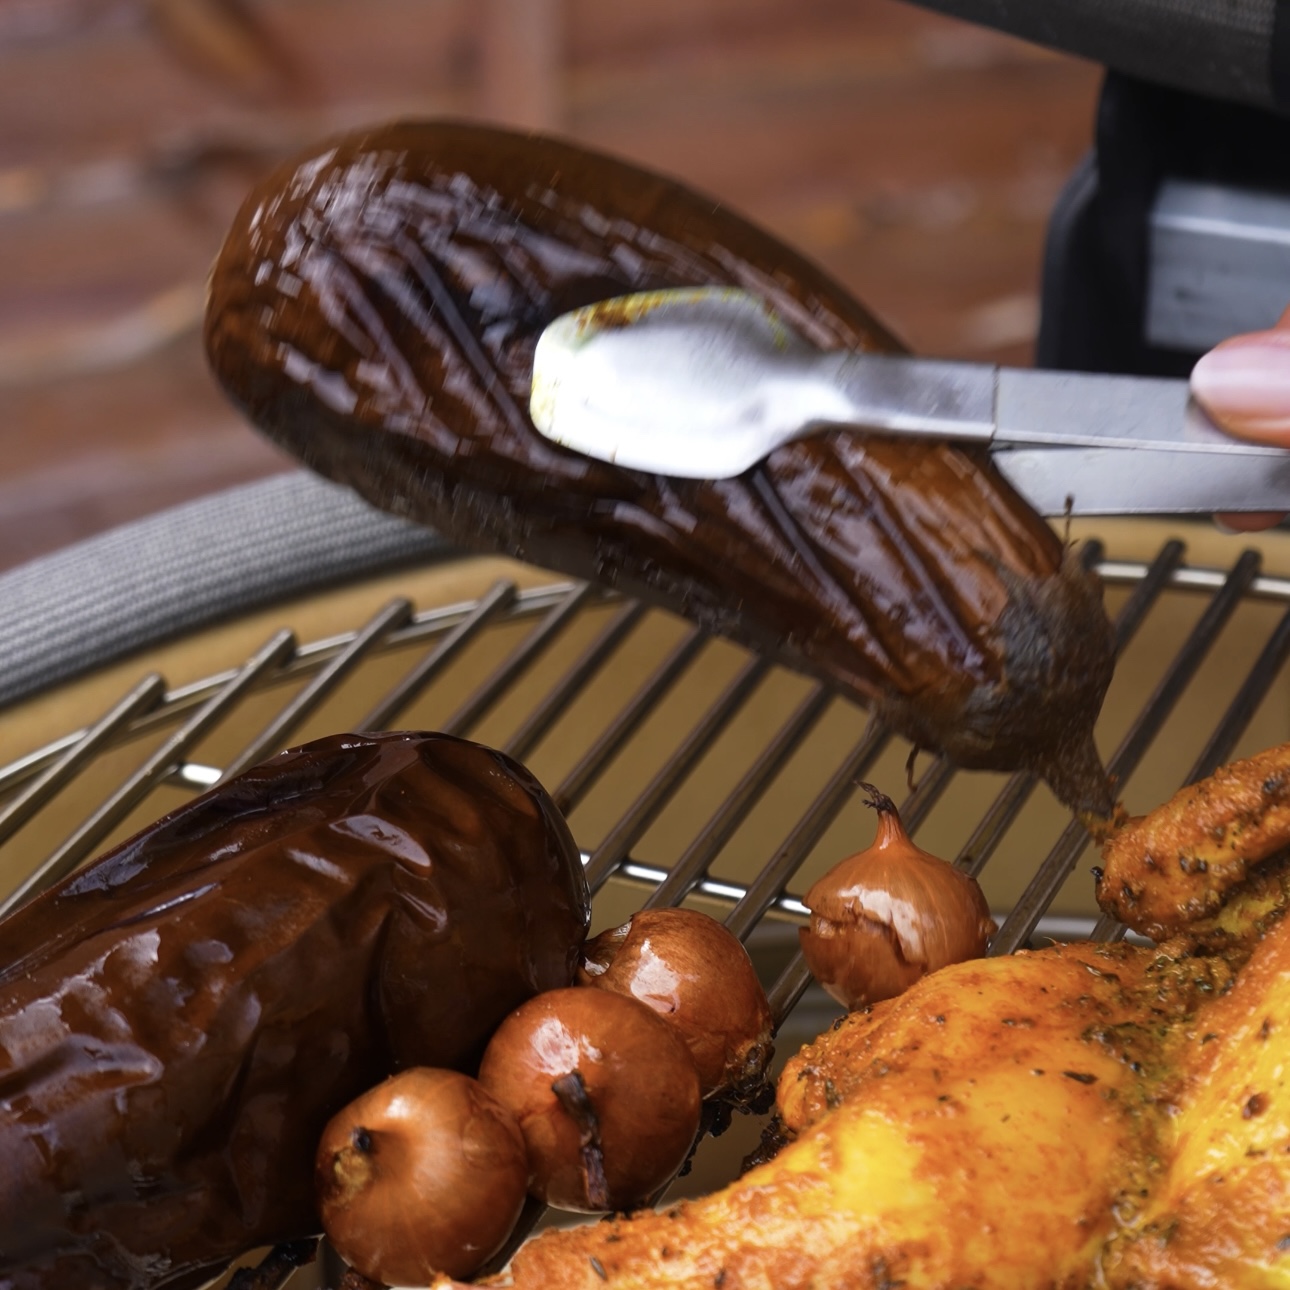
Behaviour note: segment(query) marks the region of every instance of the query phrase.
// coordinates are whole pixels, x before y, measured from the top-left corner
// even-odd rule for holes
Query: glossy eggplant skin
[[[282,754],[184,806],[8,917],[0,929],[0,1286],[25,1290],[112,1290],[198,1286],[250,1248],[319,1231],[312,1186],[314,1153],[324,1125],[348,1101],[398,1068],[421,1064],[474,1069],[497,1022],[528,996],[572,982],[590,910],[580,857],[563,820],[534,778],[502,754],[445,735],[397,734],[334,736]]]
[[[716,482],[657,477],[595,461],[542,439],[527,416],[533,347],[543,327],[563,311],[634,290],[730,283],[757,293],[820,347],[896,348],[896,342],[828,275],[714,201],[659,176],[557,140],[462,123],[411,122],[356,133],[311,150],[258,183],[235,220],[211,276],[204,337],[215,376],[254,425],[320,473],[350,486],[378,506],[429,524],[466,548],[501,552],[641,595],[734,639],[821,676],[878,712],[917,745],[946,752],[961,765],[1038,772],[1073,809],[1105,815],[1112,798],[1090,734],[1112,671],[1112,636],[1097,581],[978,451],[839,430],[783,446],[738,479]]]

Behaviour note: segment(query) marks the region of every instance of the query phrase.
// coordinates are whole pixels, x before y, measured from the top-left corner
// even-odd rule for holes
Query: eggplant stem
[[[915,769],[918,756],[921,750],[918,744],[914,744],[911,748],[905,765],[907,789],[912,793],[916,790],[917,784]]]
[[[551,1088],[565,1112],[573,1121],[579,1132],[581,1161],[588,1203],[597,1209],[610,1209],[608,1182],[604,1170],[604,1159],[598,1119],[581,1075],[576,1069],[552,1082]]]

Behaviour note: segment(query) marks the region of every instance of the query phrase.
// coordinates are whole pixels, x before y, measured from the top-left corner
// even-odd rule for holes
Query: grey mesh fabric
[[[197,500],[41,558],[0,576],[0,707],[165,639],[311,591],[412,562],[426,562],[453,554],[446,541],[428,530],[377,511],[350,492],[305,472],[292,472]]]
[[[1278,0],[914,0],[915,3],[1102,64],[1131,76],[1213,98],[1266,107],[1276,106],[1270,61]]]

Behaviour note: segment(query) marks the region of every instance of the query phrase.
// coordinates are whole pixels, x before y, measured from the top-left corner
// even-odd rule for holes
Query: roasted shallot
[[[803,901],[811,913],[810,925],[799,932],[803,953],[813,974],[828,993],[851,1010],[900,994],[923,976],[946,965],[983,955],[996,928],[980,887],[971,876],[914,845],[903,826],[892,800],[866,783],[867,803],[878,812],[878,833],[872,846],[840,862],[810,888]]]
[[[431,1068],[410,1068],[377,1085],[338,1113],[325,1128],[316,1157],[315,1182],[325,1233],[341,1257],[364,1276],[386,1285],[425,1285],[439,1272],[458,1277],[473,1275],[509,1236],[520,1214],[527,1190],[528,1168],[524,1140],[512,1115],[474,1079],[456,1072]]]
[[[627,923],[600,933],[585,945],[578,982],[637,998],[667,1020],[687,1043],[699,1073],[704,1098],[719,1097],[738,1105],[756,1096],[765,1085],[765,1070],[773,1053],[771,1011],[761,982],[743,944],[717,920],[697,910],[668,908],[638,911]]]
[[[516,1117],[528,1149],[531,1172],[530,1193],[556,1208],[586,1212],[632,1209],[642,1204],[682,1166],[697,1136],[701,1106],[699,1077],[686,1045],[672,1027],[640,1001],[607,991],[574,987],[546,992],[528,1001],[504,1020],[484,1053],[479,1080]]]

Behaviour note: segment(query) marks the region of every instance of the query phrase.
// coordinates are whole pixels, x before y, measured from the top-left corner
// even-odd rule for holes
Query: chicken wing
[[[1245,881],[1252,868],[1290,846],[1290,743],[1218,769],[1213,775],[1180,791],[1167,803],[1146,815],[1129,821],[1113,832],[1103,847],[1103,871],[1096,890],[1100,905],[1126,925],[1157,942],[1182,932],[1197,938],[1209,921],[1225,912],[1229,895]]]

